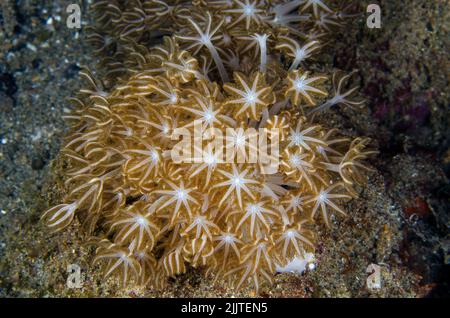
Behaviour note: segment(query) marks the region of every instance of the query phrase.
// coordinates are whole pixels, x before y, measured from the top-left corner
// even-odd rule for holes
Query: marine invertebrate
[[[257,72],[251,75],[248,80],[245,75],[238,72],[234,72],[234,78],[237,85],[233,85],[228,83],[223,86],[224,90],[232,97],[225,104],[232,104],[237,109],[236,116],[238,118],[242,118],[242,115],[255,120],[260,120],[262,109],[268,107],[268,105],[273,104],[275,100],[275,96],[270,86],[268,86],[265,82],[263,73]]]
[[[296,70],[300,64],[305,60],[310,57],[313,52],[318,49],[318,41],[311,41],[306,43],[302,46],[295,40],[289,37],[284,36],[280,36],[279,39],[280,43],[275,48],[286,52],[289,57],[293,58],[293,61],[290,67],[290,70]]]
[[[368,139],[341,137],[336,130],[317,123],[306,110],[316,105],[345,104],[355,88],[344,94],[340,80],[331,101],[327,100],[326,76],[313,76],[303,60],[319,52],[320,38],[300,46],[300,40],[318,33],[314,21],[321,13],[332,14],[334,6],[323,1],[193,1],[167,1],[143,0],[134,2],[115,1],[109,5],[95,5],[99,22],[96,32],[111,28],[106,34],[118,39],[113,72],[120,69],[120,75],[110,79],[111,70],[104,74],[109,83],[107,88],[89,72],[82,72],[88,84],[74,100],[75,107],[68,117],[71,129],[61,153],[71,168],[67,173],[68,193],[64,203],[51,208],[42,217],[50,228],[60,230],[68,226],[76,216],[86,224],[90,234],[99,238],[96,260],[105,264],[105,275],[119,274],[122,281],[162,286],[167,278],[185,272],[187,266],[207,268],[207,272],[230,281],[237,288],[250,281],[258,289],[263,281],[271,282],[276,267],[313,250],[316,239],[315,228],[319,223],[332,227],[331,215],[346,215],[340,203],[357,195],[355,186],[364,182],[365,165],[360,162],[373,154]],[[270,172],[263,161],[239,161],[240,154],[245,160],[262,153],[262,158],[281,162],[279,169]],[[170,32],[161,43],[150,45],[148,31]],[[174,160],[173,153],[180,150],[189,154],[189,160]],[[279,151],[268,151],[266,134],[271,142],[276,140]],[[302,25],[305,35],[291,30]],[[299,13],[312,11],[313,15],[306,17]],[[294,61],[287,66],[282,62],[287,58]],[[194,145],[184,139],[194,136]],[[90,40],[103,37],[97,32]]]
[[[287,97],[291,96],[291,103],[296,106],[299,106],[303,98],[309,105],[315,105],[315,101],[313,99],[311,95],[321,95],[326,97],[327,93],[317,87],[317,82],[326,79],[325,77],[321,76],[312,77],[308,77],[308,71],[303,74],[296,70],[289,73],[287,80],[288,80],[288,84],[287,88],[285,92],[285,96]]]

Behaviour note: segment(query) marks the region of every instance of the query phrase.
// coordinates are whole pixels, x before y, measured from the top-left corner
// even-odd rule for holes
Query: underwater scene
[[[450,202],[449,2],[440,0],[168,0],[0,0],[0,298],[95,298],[99,297],[152,298],[445,298],[449,296]]]

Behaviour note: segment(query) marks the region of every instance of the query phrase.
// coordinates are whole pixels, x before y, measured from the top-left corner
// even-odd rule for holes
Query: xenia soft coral
[[[64,202],[46,211],[42,217],[50,229],[56,231],[66,228],[77,215],[89,234],[97,238],[97,261],[103,262],[106,275],[117,273],[122,281],[161,286],[167,278],[185,272],[187,266],[207,268],[206,272],[227,280],[237,288],[251,281],[257,289],[263,281],[271,282],[276,266],[283,266],[292,259],[313,251],[317,237],[315,230],[317,221],[331,227],[333,215],[345,215],[341,202],[356,196],[355,185],[363,183],[366,166],[362,161],[376,152],[366,149],[369,139],[341,137],[336,131],[313,122],[311,115],[337,104],[355,106],[362,102],[348,100],[355,90],[344,91],[345,78],[332,80],[338,84],[329,100],[325,83],[329,77],[307,68],[318,53],[331,29],[341,25],[343,14],[327,1],[201,1],[116,1],[98,1],[93,5],[97,23],[88,38],[99,54],[108,53],[101,63],[103,80],[98,82],[88,70],[81,72],[89,84],[73,101],[76,107],[66,117],[72,129],[61,152],[68,163],[66,184],[69,190]],[[194,120],[200,121],[203,129],[252,128],[277,129],[280,133],[279,172],[271,175],[264,174],[259,163],[223,163],[210,151],[204,162],[175,164],[167,154],[178,141],[171,138],[177,127],[193,131]],[[240,146],[251,147],[244,135],[230,136],[232,151],[238,151]],[[160,44],[152,45],[161,35],[166,35]]]

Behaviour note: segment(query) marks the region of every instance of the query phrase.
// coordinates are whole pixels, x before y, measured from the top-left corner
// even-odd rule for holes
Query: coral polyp
[[[207,273],[230,282],[236,289],[250,282],[257,290],[263,282],[271,283],[277,267],[313,251],[317,239],[317,227],[321,224],[331,228],[335,217],[345,217],[343,203],[357,196],[357,185],[364,185],[367,167],[364,160],[376,152],[368,149],[369,139],[344,137],[337,130],[315,122],[313,115],[336,104],[355,106],[362,104],[348,99],[356,90],[344,91],[343,80],[335,81],[338,86],[330,88],[331,76],[316,71],[321,67],[310,62],[320,51],[325,39],[332,35],[332,29],[345,23],[337,7],[327,1],[147,1],[97,1],[93,6],[97,21],[88,38],[98,53],[114,51],[101,61],[100,81],[88,70],[81,72],[88,83],[73,100],[74,108],[66,117],[71,130],[60,154],[69,166],[65,172],[68,191],[63,204],[50,208],[42,217],[52,231],[65,229],[77,217],[97,243],[96,261],[104,263],[105,275],[118,274],[123,284],[130,282],[160,287],[170,278],[185,272],[188,266],[205,268]],[[279,151],[269,154],[279,165],[274,173],[268,173],[261,162],[243,162],[223,160],[223,152],[236,159],[241,151],[249,157],[255,150],[251,134],[240,133],[254,129],[279,141]],[[188,150],[200,154],[200,161],[176,162],[170,154],[180,145],[180,136],[195,136],[199,128],[201,140]],[[213,146],[211,141],[228,141],[223,151]]]

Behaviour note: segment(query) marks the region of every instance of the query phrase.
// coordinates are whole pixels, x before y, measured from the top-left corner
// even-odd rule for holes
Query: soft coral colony
[[[366,166],[363,160],[376,152],[367,148],[369,140],[365,138],[350,139],[313,121],[316,114],[336,105],[356,107],[363,103],[354,96],[356,88],[346,88],[349,75],[328,77],[315,71],[321,67],[312,61],[335,28],[340,27],[348,15],[340,2],[313,0],[279,1],[246,0],[180,1],[117,1],[97,1],[93,6],[97,25],[91,29],[88,38],[97,53],[102,54],[103,81],[98,81],[87,69],[81,72],[88,84],[73,101],[75,107],[66,117],[71,129],[61,153],[67,162],[66,179],[67,195],[63,203],[46,211],[42,217],[50,229],[56,231],[66,228],[77,215],[86,232],[97,239],[96,260],[104,265],[105,275],[118,274],[124,284],[130,282],[161,287],[168,278],[185,272],[187,266],[204,268],[206,273],[230,282],[236,288],[251,282],[258,289],[263,282],[271,282],[277,266],[284,266],[291,260],[315,249],[317,223],[330,227],[335,215],[346,215],[341,203],[357,195],[356,185],[364,183]],[[275,128],[280,130],[280,168],[276,174],[264,174],[259,164],[221,163],[213,153],[207,153],[203,163],[174,163],[167,154],[178,141],[171,138],[176,128],[192,129],[194,120],[203,122],[202,128]],[[236,134],[231,145],[237,149],[248,141]]]

